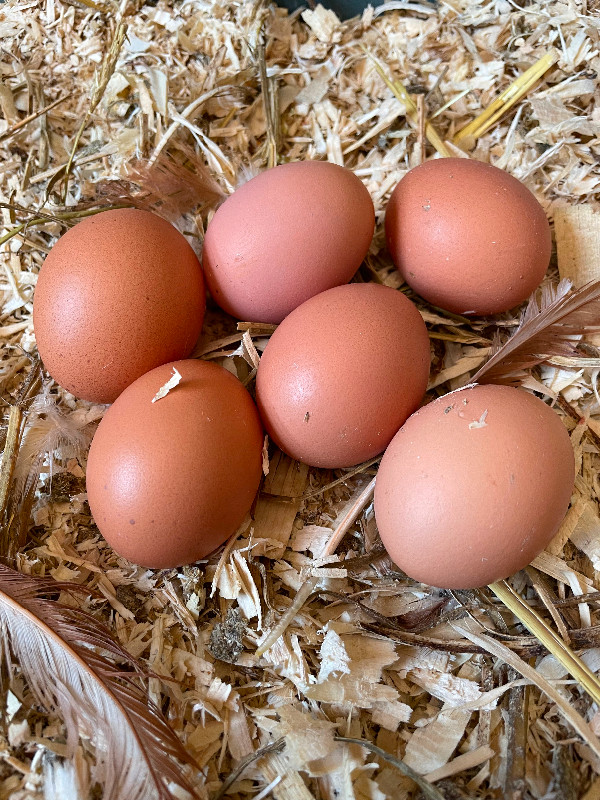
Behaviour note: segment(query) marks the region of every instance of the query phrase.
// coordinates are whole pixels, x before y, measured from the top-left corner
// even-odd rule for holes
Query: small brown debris
[[[242,640],[247,628],[245,621],[242,618],[239,610],[234,607],[230,607],[228,611],[224,622],[216,624],[211,633],[208,648],[211,654],[217,659],[231,663],[236,663],[244,648]]]
[[[143,600],[135,591],[131,585],[123,584],[116,587],[116,591],[115,592],[117,600],[130,611],[135,614],[138,612],[143,604]]]

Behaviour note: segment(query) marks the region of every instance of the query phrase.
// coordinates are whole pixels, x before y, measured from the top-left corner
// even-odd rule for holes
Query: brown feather
[[[97,200],[114,205],[121,203],[131,204],[137,208],[154,212],[173,222],[196,209],[214,206],[226,196],[208,169],[191,149],[178,146],[178,158],[163,152],[154,163],[149,164],[139,161],[129,169],[125,180],[110,180],[98,182],[95,187]]]
[[[67,727],[67,743],[73,751],[80,733],[90,737],[96,746],[96,779],[104,783],[104,800],[175,800],[168,783],[176,784],[198,798],[180,763],[195,764],[174,733],[168,726],[159,709],[151,702],[143,685],[143,679],[152,676],[112,636],[108,630],[89,613],[65,605],[52,598],[62,591],[88,596],[89,591],[80,585],[26,576],[0,563],[0,634],[6,663],[17,662],[36,700],[48,710],[60,715]]]
[[[600,281],[594,281],[572,292],[570,282],[565,280],[556,287],[546,286],[531,297],[516,331],[503,345],[496,341],[490,358],[473,377],[473,382],[519,385],[533,367],[545,363],[555,356],[571,357],[576,354],[577,338],[584,334],[600,330]]]
[[[58,406],[57,397],[50,392],[49,384],[45,384],[29,407],[14,474],[11,506],[17,509],[22,499],[27,493],[36,488],[44,460],[48,457],[50,464],[50,473],[52,476],[54,460],[63,461],[73,457],[80,460],[89,447],[95,426],[87,423],[80,413],[67,410]]]

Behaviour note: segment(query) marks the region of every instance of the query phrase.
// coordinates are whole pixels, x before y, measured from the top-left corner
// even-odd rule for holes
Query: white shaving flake
[[[330,675],[349,674],[350,670],[349,666],[350,660],[344,644],[340,636],[333,630],[328,630],[322,644],[320,652],[321,664],[317,682],[320,683],[328,679]]]
[[[162,386],[153,398],[151,402],[154,403],[163,398],[168,394],[170,390],[177,386],[181,382],[182,377],[176,368],[173,368],[173,374],[169,380]]]
[[[487,418],[488,412],[487,408],[482,414],[478,421],[472,421],[469,425],[469,429],[477,429],[482,428],[487,426],[486,418]]]

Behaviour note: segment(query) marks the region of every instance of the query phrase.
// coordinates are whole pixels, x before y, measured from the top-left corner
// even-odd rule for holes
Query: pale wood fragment
[[[546,548],[547,552],[555,556],[560,556],[566,543],[571,537],[587,505],[586,499],[579,495],[567,513],[559,529]]]
[[[450,761],[442,767],[432,771],[425,776],[428,781],[433,782],[444,779],[477,766],[489,760],[494,754],[494,750],[488,746],[481,746],[481,747],[463,754]]]
[[[600,279],[600,205],[585,204],[557,207],[554,211],[554,220],[559,273],[561,278],[569,278],[573,283],[575,287],[579,287],[591,281]]]
[[[270,460],[269,471],[263,487],[264,493],[260,496],[255,509],[254,538],[267,538],[281,543],[279,554],[272,552],[272,557],[282,557],[293,530],[293,523],[303,501],[298,497],[306,490],[308,475],[308,466],[295,461],[278,451]]]
[[[283,755],[273,752],[259,762],[260,769],[266,781],[270,783],[280,776],[282,776],[282,780],[273,789],[273,796],[278,800],[314,800],[313,796],[306,786],[298,772],[289,768]]]

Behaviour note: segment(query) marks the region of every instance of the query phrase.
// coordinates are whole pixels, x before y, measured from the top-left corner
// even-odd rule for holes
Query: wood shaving
[[[173,367],[173,374],[165,384],[157,391],[156,395],[152,398],[151,402],[154,403],[163,398],[175,387],[179,384],[182,378],[181,374],[179,373],[177,369]]]
[[[39,269],[56,238],[74,222],[61,219],[65,172],[81,122],[86,121],[74,154],[66,197],[67,210],[86,209],[132,181],[140,168],[167,158],[209,174],[205,202],[163,205],[198,253],[216,203],[265,167],[275,140],[279,160],[325,159],[354,169],[373,197],[377,222],[375,237],[359,277],[399,289],[401,281],[386,252],[383,221],[387,199],[400,178],[425,156],[434,157],[429,120],[449,153],[497,164],[531,188],[552,220],[557,249],[547,280],[569,277],[576,287],[599,277],[600,115],[597,110],[600,20],[592,0],[386,2],[347,22],[319,5],[297,13],[240,0],[128,0],[10,0],[0,6],[0,29],[5,57],[0,69],[0,209],[2,217],[0,288],[3,398],[17,395],[35,352],[31,302]],[[106,545],[89,514],[83,481],[86,447],[105,409],[79,400],[48,381],[28,412],[17,472],[23,484],[37,487],[17,564],[23,572],[77,581],[106,599],[87,602],[128,650],[166,680],[152,679],[151,695],[200,766],[193,779],[202,798],[214,797],[245,757],[283,736],[285,750],[260,754],[226,789],[231,800],[271,796],[280,799],[418,800],[418,787],[373,752],[333,740],[336,734],[370,741],[437,783],[447,797],[564,797],[574,773],[581,798],[600,799],[600,756],[597,711],[587,696],[486,591],[451,596],[410,581],[377,553],[370,486],[376,462],[351,472],[308,470],[264,443],[264,482],[252,514],[223,548],[208,559],[180,570],[152,571],[128,564]],[[526,388],[549,397],[571,433],[578,469],[574,502],[554,542],[533,563],[556,612],[595,673],[599,672],[600,503],[600,409],[598,340],[591,336],[579,347],[576,358],[555,361],[529,377]],[[82,739],[74,763],[65,761],[62,723],[34,706],[18,674],[7,697],[7,731],[0,739],[0,796],[20,800],[98,796],[89,779],[96,755],[89,741]],[[409,291],[428,327],[433,347],[428,401],[467,384],[489,355],[495,332],[510,333],[518,326],[519,309],[491,319],[457,317],[431,307]],[[208,304],[204,333],[194,355],[216,360],[253,390],[253,377],[273,326],[234,322]],[[536,87],[464,152],[453,139],[526,69],[546,55],[554,62]],[[309,580],[315,582],[285,632],[260,659],[253,653]],[[279,115],[279,132],[270,130],[262,101],[257,24],[263,18],[264,72]],[[541,613],[546,613],[529,575],[520,572],[511,583]],[[391,78],[406,86],[406,103],[393,96],[365,49]],[[120,12],[128,35],[115,49]],[[506,671],[506,661],[526,676]],[[162,390],[177,386],[176,374]]]

